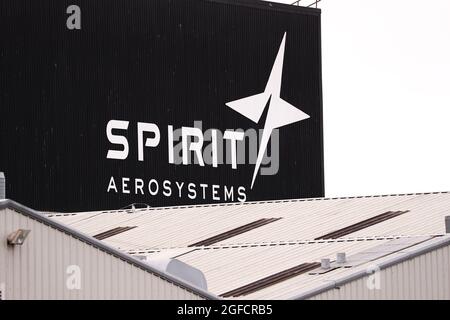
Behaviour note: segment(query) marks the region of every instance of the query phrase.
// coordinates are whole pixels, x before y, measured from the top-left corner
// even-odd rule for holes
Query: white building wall
[[[434,299],[450,299],[450,246],[445,246],[389,267],[379,272],[380,280],[380,284],[379,289],[369,289],[368,282],[375,283],[372,278],[368,276],[355,280],[343,285],[338,289],[333,289],[326,291],[311,298],[315,300],[326,299]]]
[[[3,299],[173,299],[202,299],[199,295],[193,293],[186,289],[162,279],[156,275],[77,239],[72,236],[10,209],[2,209],[0,213],[0,287]],[[32,230],[23,246],[7,246],[7,235],[20,228]],[[68,279],[76,279],[67,273],[69,266],[77,266],[81,272],[80,277],[81,289],[71,289],[67,286]]]

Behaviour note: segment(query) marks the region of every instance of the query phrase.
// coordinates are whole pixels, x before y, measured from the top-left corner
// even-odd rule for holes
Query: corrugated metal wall
[[[446,246],[389,267],[380,271],[380,282],[379,290],[376,289],[370,290],[367,284],[370,280],[368,276],[348,283],[337,289],[330,290],[313,297],[312,299],[450,299],[450,246]]]
[[[6,173],[8,197],[35,209],[56,212],[118,209],[133,203],[146,203],[152,206],[229,202],[230,198],[224,196],[224,186],[234,187],[234,201],[238,201],[237,187],[245,187],[248,200],[267,200],[324,196],[324,185],[320,10],[249,0],[76,0],[81,12],[81,30],[67,30],[66,23],[68,2],[57,0],[1,0],[0,5],[0,103],[1,107],[0,136],[0,149],[5,150],[0,158],[0,169]],[[306,120],[279,129],[279,144],[268,149],[271,161],[261,167],[272,167],[273,175],[259,175],[254,186],[250,188],[256,158],[239,165],[236,170],[226,163],[214,167],[210,165],[175,165],[168,162],[169,124],[176,130],[184,126],[191,127],[200,119],[203,132],[211,128],[223,131],[227,129],[259,130],[260,126],[224,104],[264,91],[284,34],[286,39],[280,98],[311,116]],[[121,147],[109,142],[105,129],[110,120],[130,121],[127,129],[114,134],[126,135],[129,146],[129,155],[125,160],[107,159],[108,150]],[[160,144],[146,149],[144,161],[138,161],[137,121],[156,124],[160,131]],[[228,144],[218,134],[218,150],[227,163],[231,159]],[[249,144],[237,141],[239,158],[252,158]],[[136,179],[145,179],[143,194],[134,188]],[[149,193],[148,184],[154,178],[160,188],[154,193]],[[130,178],[130,192],[122,192],[122,178]],[[112,176],[118,190],[107,189]],[[163,180],[169,181],[169,192],[163,193]],[[220,185],[217,195],[213,196],[212,185]],[[196,193],[186,192],[189,182]],[[205,136],[203,153],[210,144]],[[175,182],[184,183],[179,193]],[[208,184],[204,192],[200,184]]]
[[[4,287],[3,299],[173,299],[201,299],[199,296],[146,271],[60,231],[39,222],[10,209],[0,210],[0,288]],[[8,246],[6,241],[8,234],[20,228],[32,230],[23,246]],[[78,266],[80,271],[80,280],[81,288],[69,290],[67,284],[68,279],[71,287],[76,286],[77,267],[71,270],[69,266]]]

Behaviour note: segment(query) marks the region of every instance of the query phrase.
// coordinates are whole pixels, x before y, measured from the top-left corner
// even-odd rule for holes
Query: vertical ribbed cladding
[[[66,23],[68,2],[55,0],[3,0],[0,4],[0,28],[6,31],[0,39],[0,100],[2,111],[0,145],[2,152],[0,168],[8,174],[8,197],[37,209],[62,212],[116,209],[135,203],[163,206],[238,201],[224,198],[224,187],[244,187],[247,201],[317,197],[324,196],[321,60],[320,33],[320,10],[257,1],[181,0],[80,0],[77,4],[81,9],[81,30],[67,30]],[[274,175],[257,175],[254,187],[249,189],[255,164],[246,163],[233,170],[229,163],[219,167],[168,164],[168,125],[173,125],[174,129],[194,126],[194,121],[202,120],[203,131],[213,128],[223,132],[227,129],[263,130],[265,118],[256,124],[228,107],[224,103],[263,92],[285,31],[286,46],[280,97],[288,103],[310,115],[310,119],[279,128],[279,171]],[[108,149],[120,149],[120,145],[111,144],[106,137],[106,125],[112,119],[130,121],[127,132],[118,131],[129,139],[130,153],[126,160],[106,159]],[[155,123],[161,131],[161,141],[157,147],[145,149],[145,161],[137,160],[137,122]],[[143,196],[139,191],[123,192],[121,178],[131,178],[128,187],[134,188],[135,179],[143,179],[146,184]],[[158,195],[148,193],[148,183],[152,178],[159,182]],[[106,192],[111,177],[116,178],[118,192]],[[196,184],[196,197],[191,199],[186,190],[190,183]],[[164,195],[163,183],[166,179],[172,183],[170,196]],[[220,185],[220,201],[213,197],[212,185]],[[185,184],[180,197],[176,182]],[[204,196],[201,183],[209,186]]]

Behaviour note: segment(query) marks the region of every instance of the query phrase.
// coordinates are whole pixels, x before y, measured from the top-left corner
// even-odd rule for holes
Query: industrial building
[[[54,213],[36,212],[10,200],[0,200],[0,282],[2,299],[450,299],[450,223],[449,218],[450,192],[343,198],[326,198],[180,207],[148,208],[131,208],[126,210],[70,213]],[[78,271],[79,284],[71,281]]]

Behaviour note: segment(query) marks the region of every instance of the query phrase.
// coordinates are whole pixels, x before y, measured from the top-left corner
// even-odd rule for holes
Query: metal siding
[[[105,299],[116,298],[139,299],[199,299],[199,296],[167,281],[157,276],[106,253],[90,245],[10,209],[0,210],[0,240],[0,270],[0,283],[5,283],[7,299]],[[81,290],[68,290],[66,286],[66,267],[73,264],[80,266],[82,283]],[[30,229],[31,231],[23,246],[8,247],[5,240],[8,234],[19,228]],[[146,283],[146,287],[142,288],[142,283]]]
[[[446,300],[450,299],[450,266],[449,262],[450,246],[446,246],[427,253],[384,269],[380,271],[381,281],[381,286],[380,290],[369,290],[366,285],[368,277],[364,277],[348,283],[342,286],[338,289],[329,290],[312,297],[311,300],[332,299],[438,299]]]

